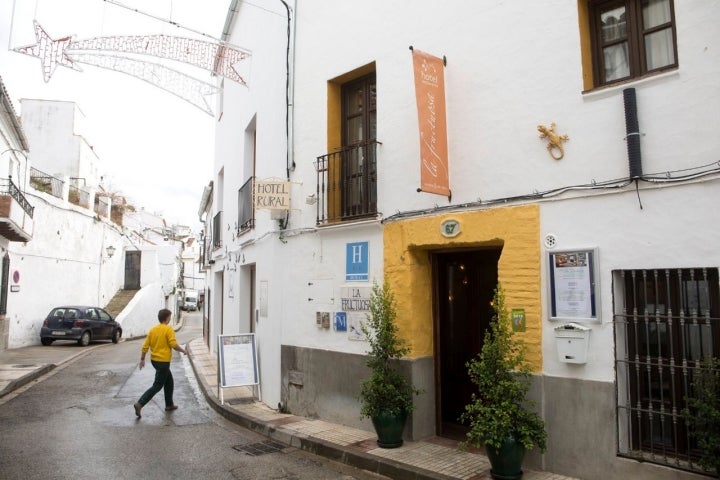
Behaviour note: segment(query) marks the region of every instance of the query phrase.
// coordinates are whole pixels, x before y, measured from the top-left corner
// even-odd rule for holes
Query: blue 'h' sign
[[[357,242],[353,243],[348,243],[346,247],[346,281],[367,281],[369,277],[368,258],[368,242]]]

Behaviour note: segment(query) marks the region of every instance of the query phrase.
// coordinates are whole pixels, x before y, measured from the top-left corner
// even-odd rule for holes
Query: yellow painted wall
[[[528,358],[537,372],[542,367],[541,274],[540,224],[538,205],[513,207],[497,208],[488,210],[446,214],[389,222],[384,227],[384,276],[392,288],[397,302],[398,314],[397,320],[400,333],[410,346],[413,358],[433,355],[433,339],[432,276],[430,258],[430,251],[489,246],[503,246],[498,265],[499,280],[506,294],[507,309],[524,308],[526,316],[526,332],[518,333],[528,346]],[[460,222],[461,233],[452,239],[441,235],[440,226],[443,221],[451,218]]]
[[[578,14],[579,33],[581,54],[581,60],[583,76],[583,90],[586,91],[593,89],[594,85],[592,58],[592,52],[589,13],[587,0],[578,0],[577,4]]]

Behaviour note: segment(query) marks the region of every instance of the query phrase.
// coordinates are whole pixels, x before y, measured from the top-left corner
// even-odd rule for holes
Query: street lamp
[[[107,251],[108,258],[112,258],[116,250],[114,246],[111,245],[106,248],[106,253]]]

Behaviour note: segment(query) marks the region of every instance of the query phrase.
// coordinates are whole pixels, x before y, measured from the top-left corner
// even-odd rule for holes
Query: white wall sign
[[[290,182],[279,180],[256,180],[254,186],[254,203],[256,209],[290,210]]]
[[[259,378],[257,364],[257,354],[255,334],[249,333],[250,334],[230,335],[219,335],[218,342],[219,347],[218,351],[221,382],[221,387],[246,386],[259,384]]]
[[[370,311],[370,298],[372,290],[370,287],[342,287],[340,290],[340,308],[344,311]]]

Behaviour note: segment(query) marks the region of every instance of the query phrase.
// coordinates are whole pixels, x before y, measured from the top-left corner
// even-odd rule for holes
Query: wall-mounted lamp
[[[108,258],[112,258],[116,250],[114,246],[111,245],[106,248],[106,252],[108,256]]]

